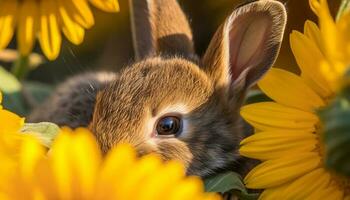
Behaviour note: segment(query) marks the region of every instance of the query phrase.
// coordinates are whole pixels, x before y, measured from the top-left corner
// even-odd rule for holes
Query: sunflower
[[[7,169],[6,173],[0,172],[0,181],[0,197],[7,199],[122,199],[195,199],[219,199],[219,195],[204,193],[202,182],[199,178],[193,177],[185,177],[184,167],[178,161],[170,161],[164,164],[159,157],[155,155],[148,155],[141,158],[137,158],[134,149],[130,146],[126,144],[120,144],[109,153],[106,158],[102,158],[99,148],[92,134],[86,129],[80,128],[73,131],[67,128],[63,128],[47,156],[46,151],[36,140],[28,137],[23,139],[20,148],[19,155],[16,159],[16,164],[12,164],[11,170]],[[8,165],[8,160],[2,159],[1,164]]]
[[[317,110],[329,105],[338,90],[337,83],[346,70],[350,63],[350,12],[345,13],[336,23],[331,17],[326,0],[310,0],[311,7],[319,18],[319,27],[311,21],[305,22],[304,33],[293,31],[290,36],[291,48],[301,72],[300,76],[281,69],[273,68],[267,74],[258,84],[262,91],[268,95],[273,101],[269,102],[262,102],[248,105],[242,108],[241,113],[244,119],[254,126],[256,133],[241,142],[240,153],[244,156],[261,160],[261,164],[255,167],[245,178],[245,182],[248,188],[265,189],[259,199],[350,199],[350,179],[334,173],[325,166],[325,149],[322,138],[323,134],[322,125]]]
[[[61,30],[69,41],[76,45],[81,44],[84,38],[85,29],[91,28],[94,24],[94,17],[89,5],[89,2],[96,7],[107,12],[116,12],[120,9],[117,0],[0,0],[0,50],[4,48],[8,45],[12,38],[17,27],[17,38],[19,51],[23,56],[27,56],[32,50],[37,36],[40,43],[42,51],[46,55],[48,59],[52,60],[56,59],[60,51],[62,38]]]

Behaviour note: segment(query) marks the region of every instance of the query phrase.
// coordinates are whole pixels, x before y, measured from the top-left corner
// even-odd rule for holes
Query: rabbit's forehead
[[[134,104],[142,104],[151,108],[153,112],[158,113],[170,107],[181,105],[189,110],[192,110],[206,102],[212,93],[213,90],[212,85],[207,76],[194,63],[179,59],[164,60],[156,59],[157,60],[151,59],[151,60],[140,63],[122,73],[119,82],[117,90],[125,96],[126,95],[133,99]]]

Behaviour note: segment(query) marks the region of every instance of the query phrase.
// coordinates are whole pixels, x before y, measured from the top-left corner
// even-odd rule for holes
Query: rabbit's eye
[[[179,117],[173,116],[168,116],[161,118],[158,122],[156,128],[157,134],[161,136],[177,136],[180,134],[182,127],[182,121]]]

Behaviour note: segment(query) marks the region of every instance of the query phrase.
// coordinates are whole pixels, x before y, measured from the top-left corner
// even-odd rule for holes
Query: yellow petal
[[[22,118],[15,114],[9,111],[5,110],[0,110],[0,123],[1,121],[0,128],[0,135],[3,134],[11,134],[19,132],[22,127],[24,123],[24,118]]]
[[[115,190],[120,181],[123,181],[123,176],[127,176],[131,173],[129,169],[135,165],[136,161],[136,153],[130,145],[126,144],[118,144],[117,147],[113,148],[107,155],[102,166],[96,188],[96,195],[93,199],[116,199],[118,194],[119,193]],[[118,176],[118,179],[114,178]]]
[[[348,67],[345,63],[342,63],[337,61],[333,61],[332,63],[327,60],[322,60],[320,64],[320,67],[322,72],[327,79],[329,83],[329,84],[334,92],[334,93],[338,92],[340,88],[339,89],[340,84],[339,83],[339,79],[343,76],[346,71]]]
[[[91,3],[96,7],[106,12],[118,12],[119,10],[119,4],[117,0],[90,0]]]
[[[344,14],[343,14],[337,22],[336,24],[339,35],[340,43],[341,47],[340,45],[339,53],[342,53],[342,62],[344,62],[349,65],[350,61],[350,34],[349,36],[350,28],[350,11],[348,11]]]
[[[313,111],[318,108],[325,105],[324,104],[323,100],[307,85],[305,83],[300,77],[290,72],[280,69],[272,68],[258,84],[262,91],[278,103],[288,106],[296,108],[307,111]]]
[[[309,195],[308,199],[313,200],[325,199],[330,200],[338,200],[343,199],[344,193],[344,191],[338,186],[332,184],[322,190],[317,191],[319,192],[314,192],[310,197]]]
[[[69,164],[73,171],[73,176],[74,196],[81,199],[87,199],[91,196],[93,191],[94,191],[97,173],[101,162],[101,153],[94,137],[85,129],[80,128],[75,130],[74,134],[72,134],[70,145],[70,154],[66,155],[68,164]]]
[[[139,193],[134,195],[136,195],[136,199],[150,199],[148,200],[157,199],[164,199],[171,191],[175,189],[173,186],[183,178],[184,178],[185,174],[184,168],[180,163],[173,161],[172,161],[168,163],[162,168],[157,172],[148,176],[152,177],[153,178],[148,178],[147,181],[139,183],[138,187],[136,188],[140,188]],[[158,185],[157,188],[153,186]],[[161,184],[158,183],[163,183]]]
[[[324,190],[328,185],[330,181],[331,178],[328,172],[326,172],[323,168],[319,168],[319,169],[314,170],[307,174],[297,179],[286,188],[283,195],[284,199],[291,199],[289,200],[298,199],[310,199],[308,198],[312,193],[316,192],[320,192],[320,190]]]
[[[139,160],[136,165],[128,169],[134,173],[131,173],[127,176],[125,176],[123,182],[120,182],[117,187],[117,193],[118,199],[132,199],[137,194],[134,194],[134,188],[138,188],[143,187],[144,180],[150,179],[152,176],[152,180],[160,170],[159,169],[161,166],[161,161],[159,157],[155,155],[146,155]],[[152,190],[156,189],[153,186]],[[141,198],[147,199],[148,198],[144,197]]]
[[[20,158],[20,163],[19,168],[20,166],[20,172],[23,177],[29,180],[34,178],[33,173],[37,165],[39,160],[43,158],[45,156],[45,152],[44,147],[40,145],[36,139],[27,137],[23,140],[23,143],[21,147]]]
[[[81,199],[85,199],[89,198],[94,190],[96,181],[97,172],[99,168],[101,160],[99,149],[93,136],[85,129],[76,129],[73,134],[70,129],[62,129],[58,137],[52,147],[50,156],[52,165],[53,175],[56,182],[54,184],[58,186],[59,196],[63,199],[70,198]]]
[[[94,24],[94,18],[93,13],[92,13],[86,0],[62,0],[62,2],[70,17],[72,19],[77,23],[83,27],[86,28],[91,28]]]
[[[288,185],[289,184],[285,184],[283,185],[271,188],[265,189],[261,194],[259,197],[259,200],[271,200],[284,199],[283,197],[283,193],[285,189]]]
[[[332,91],[320,68],[320,61],[324,59],[324,57],[321,52],[313,41],[304,35],[294,30],[290,36],[291,49],[300,68],[302,72],[302,77],[306,79],[312,89],[317,92],[317,94],[324,98],[329,97],[332,93]]]
[[[263,188],[269,188],[278,186],[293,180],[297,178],[314,169],[320,165],[320,158],[318,154],[309,152],[311,153],[302,153],[294,155],[287,155],[283,158],[271,160],[266,161],[260,164],[248,173],[244,180],[248,188],[254,188],[258,189]]]
[[[0,50],[4,48],[8,45],[12,38],[14,33],[16,19],[17,9],[17,1],[9,0],[3,0],[2,2],[1,0],[0,13]]]
[[[308,20],[307,20],[304,25],[304,34],[315,43],[322,53],[323,55],[325,51],[323,43],[321,33],[318,26],[312,21]]]
[[[59,30],[56,6],[56,1],[52,0],[44,0],[46,1],[41,1],[40,6],[40,14],[41,12],[40,20],[39,37],[39,41],[41,45],[41,47],[44,53],[48,58],[49,60],[53,60],[57,58],[60,51],[61,45],[61,39],[62,41],[60,30]]]
[[[169,195],[169,200],[180,200],[178,199],[185,200],[191,200],[199,194],[203,192],[203,186],[202,182],[199,178],[195,177],[191,177],[184,179],[181,181],[179,183]]]
[[[327,0],[320,0],[319,3],[318,16],[319,14],[319,23],[322,37],[326,55],[329,59],[336,60],[340,58],[342,53],[341,53],[338,48],[342,45],[344,44],[340,44],[338,39],[339,35],[336,25],[330,13],[328,5]]]
[[[22,2],[19,11],[18,28],[17,33],[17,37],[19,44],[19,50],[22,55],[27,56],[29,55],[33,48],[35,42],[37,29],[39,21],[39,8],[38,10],[39,5],[36,1],[28,0],[30,1],[26,1]]]
[[[62,30],[65,35],[69,41],[71,41],[73,44],[78,45],[82,43],[84,38],[85,32],[85,30],[77,23],[70,17],[66,8],[61,1],[58,2],[59,6],[58,10],[59,9],[62,25]]]
[[[320,5],[319,0],[309,0],[309,4],[312,11],[318,16],[319,14]]]
[[[71,165],[71,161],[68,156],[71,154],[70,149],[72,148],[71,143],[71,136],[68,134],[72,134],[69,129],[64,129],[60,133],[57,138],[54,142],[50,151],[50,162],[52,171],[51,173],[53,176],[53,183],[49,183],[57,186],[57,190],[58,194],[55,194],[57,198],[62,199],[72,199],[72,192],[73,176],[75,176],[73,169]]]
[[[295,154],[303,152],[309,152],[316,148],[316,144],[318,144],[316,135],[310,132],[281,130],[282,131],[269,131],[256,133],[253,135],[245,139],[241,143],[241,147],[239,151],[241,155],[248,157],[262,160],[275,159],[283,157],[286,155]]]
[[[38,164],[37,168],[34,173],[35,179],[43,194],[43,195],[47,197],[46,199],[50,199],[57,198],[61,195],[59,191],[61,190],[60,185],[57,185],[57,181],[56,181],[54,172],[52,169],[52,167],[49,162],[49,159],[41,159],[39,163]]]
[[[241,108],[241,114],[244,119],[256,128],[260,130],[280,130],[289,129],[293,130],[314,131],[315,129],[315,124],[319,121],[317,116],[312,113],[303,111],[285,106],[272,102],[262,102],[248,105]]]

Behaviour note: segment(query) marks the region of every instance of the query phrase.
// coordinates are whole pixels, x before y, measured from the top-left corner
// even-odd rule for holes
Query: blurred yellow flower
[[[350,199],[350,179],[336,175],[325,167],[323,162],[325,158],[324,145],[322,141],[323,132],[321,123],[316,111],[325,106],[333,99],[336,92],[338,79],[342,77],[350,63],[350,40],[349,29],[350,25],[349,12],[343,15],[336,24],[330,16],[326,0],[310,0],[313,9],[318,14],[320,27],[310,21],[305,22],[304,33],[293,31],[290,37],[291,48],[301,71],[300,76],[281,69],[273,68],[267,74],[258,84],[262,91],[268,95],[275,102],[263,102],[244,106],[241,111],[241,115],[257,130],[253,136],[244,139],[241,143],[240,153],[245,156],[263,161],[245,177],[245,182],[248,188],[265,189],[259,199]],[[347,34],[343,32],[346,28]]]
[[[85,30],[91,28],[94,24],[94,17],[89,5],[89,2],[96,7],[107,12],[115,12],[119,11],[119,6],[117,0],[0,0],[0,50],[7,47],[13,36],[17,26],[17,39],[20,53],[24,56],[27,56],[32,50],[37,36],[43,52],[51,60],[56,59],[60,51],[62,38],[61,30],[68,40],[77,45],[83,42]]]
[[[2,95],[0,91],[0,164],[0,188],[6,187],[8,183],[8,179],[11,173],[15,173],[12,171],[16,164],[16,159],[19,155],[20,143],[20,138],[19,133],[24,124],[24,119],[13,113],[4,109],[1,105],[2,101]],[[0,196],[1,199],[1,193]]]
[[[318,17],[319,19],[320,32],[319,36],[320,38],[319,42],[323,47],[324,59],[320,60],[321,66],[320,70],[321,70],[325,77],[330,83],[332,87],[337,88],[339,78],[342,77],[350,65],[350,12],[344,13],[336,22],[332,17],[328,7],[327,0],[309,0],[311,8]]]
[[[67,128],[62,128],[49,153],[33,138],[19,133],[24,120],[11,112],[1,109],[0,114],[0,199],[121,199],[169,199],[173,200],[182,199],[214,199],[220,199],[218,195],[205,193],[202,181],[195,177],[185,177],[184,167],[179,162],[173,161],[163,163],[157,155],[149,155],[138,159],[133,148],[126,144],[117,145],[104,159],[93,136],[87,129],[80,128],[73,131]]]
[[[24,118],[22,118],[15,114],[9,111],[4,109],[1,105],[2,101],[2,95],[0,91],[0,158],[2,155],[2,153],[9,154],[13,154],[9,152],[15,152],[16,150],[15,146],[14,145],[15,141],[14,139],[19,135],[17,135],[20,131],[24,124]]]

